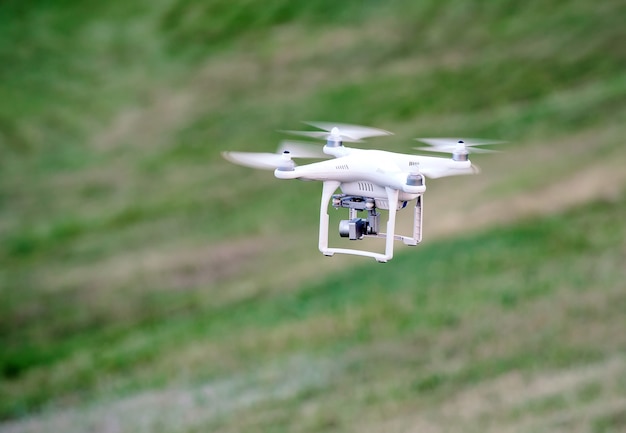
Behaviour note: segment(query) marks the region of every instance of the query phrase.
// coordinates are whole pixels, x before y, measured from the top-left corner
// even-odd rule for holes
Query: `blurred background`
[[[0,10],[0,431],[293,432],[525,431],[610,432],[626,430],[626,145],[626,4],[622,1],[345,1],[156,0],[92,2],[4,0]],[[321,184],[277,181],[270,172],[249,170],[223,161],[223,150],[274,151],[281,139],[278,129],[302,129],[302,119],[370,125],[396,132],[393,137],[369,141],[365,146],[409,153],[417,136],[485,137],[508,140],[503,153],[472,158],[483,170],[481,175],[429,181],[426,194],[424,243],[415,248],[396,246],[396,257],[388,264],[347,256],[323,257],[316,248]]]

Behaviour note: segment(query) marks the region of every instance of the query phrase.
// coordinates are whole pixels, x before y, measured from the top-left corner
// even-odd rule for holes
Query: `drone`
[[[371,127],[339,123],[321,122],[303,122],[318,129],[314,131],[280,131],[289,134],[327,140],[323,148],[313,143],[294,141],[283,141],[276,153],[238,152],[232,151],[221,152],[225,159],[239,165],[260,169],[273,170],[276,178],[322,181],[319,233],[319,250],[326,256],[337,254],[349,254],[373,258],[382,264],[393,258],[394,241],[400,241],[409,246],[415,246],[422,241],[423,198],[426,187],[425,178],[435,179],[449,176],[475,174],[480,170],[469,160],[469,153],[487,153],[495,151],[478,146],[502,143],[492,140],[441,138],[421,138],[415,139],[429,146],[413,148],[422,151],[431,151],[451,154],[451,157],[404,154],[387,151],[346,147],[343,143],[360,143],[366,138],[393,135],[389,131]],[[331,204],[336,209],[348,209],[348,218],[339,222],[339,236],[356,242],[365,238],[385,238],[385,253],[353,248],[339,248],[329,247],[329,220],[328,209]],[[407,235],[396,234],[396,214],[414,200],[412,233]],[[323,160],[297,166],[293,158],[319,159]],[[386,227],[382,232],[379,209],[388,212]],[[341,193],[335,194],[339,188]]]

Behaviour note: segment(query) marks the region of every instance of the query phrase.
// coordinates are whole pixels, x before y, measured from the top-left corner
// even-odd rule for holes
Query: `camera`
[[[354,218],[349,220],[341,220],[339,224],[339,233],[341,237],[347,237],[351,240],[357,240],[362,239],[367,232],[368,226],[368,222],[360,218]]]

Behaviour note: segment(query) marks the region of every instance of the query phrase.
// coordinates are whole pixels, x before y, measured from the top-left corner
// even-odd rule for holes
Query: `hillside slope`
[[[311,430],[349,429],[367,407],[375,422],[398,419],[397,430],[408,428],[414,403],[432,408],[427,417],[441,416],[439,403],[460,404],[476,363],[476,385],[487,393],[516,371],[527,372],[531,384],[557,369],[567,378],[588,362],[623,377],[623,342],[616,331],[624,250],[619,220],[626,183],[626,96],[625,6],[621,1],[515,2],[367,2],[315,3],[169,0],[101,3],[8,0],[0,4],[0,243],[1,418],[27,418],[1,426],[10,430],[44,428],[28,418],[41,409],[45,417],[77,417],[102,428],[100,410],[141,406],[158,423],[158,398],[173,399],[170,390],[200,386],[194,405],[213,404],[204,394],[217,382],[228,405],[213,418],[190,418],[228,432],[233,413],[251,414],[241,420],[298,429],[283,418],[302,410],[311,415]],[[279,182],[270,173],[251,171],[224,163],[218,152],[227,149],[272,151],[281,138],[276,129],[297,129],[304,118],[369,124],[397,132],[394,137],[365,144],[406,152],[415,136],[483,136],[510,140],[506,153],[477,159],[482,176],[428,182],[425,245],[404,251],[386,267],[348,257],[322,258],[316,249],[319,184]],[[623,381],[609,387],[602,374],[588,373],[597,381],[583,397],[512,409],[502,422],[514,426],[525,414],[559,413],[582,405],[597,432],[623,425],[623,418],[603,404],[623,390]],[[438,355],[485,337],[488,353],[499,344],[516,346],[492,366],[471,351],[440,371],[435,364]],[[285,371],[304,378],[302,388],[274,390],[281,407],[273,413],[263,398]],[[414,299],[436,288],[446,294],[424,323]],[[362,381],[373,384],[340,417],[331,411]],[[386,376],[404,356],[402,348],[416,342],[429,344],[394,376]],[[538,334],[524,318],[559,312],[547,326],[553,334]],[[573,314],[588,304],[599,310],[591,314],[597,335]],[[517,221],[539,214],[555,215],[536,230]],[[358,370],[381,351],[389,368]],[[560,331],[581,335],[579,342],[554,345]],[[471,413],[479,427],[496,415],[482,409]],[[499,335],[498,321],[520,330],[519,336]],[[195,424],[177,426],[163,420],[164,431],[192,429]],[[550,360],[533,367],[533,360],[546,349]],[[534,286],[538,301],[522,301]],[[302,374],[318,359],[312,378]],[[406,380],[415,390],[396,390]],[[450,296],[464,301],[447,307]]]
[[[592,204],[563,215],[529,220],[514,225],[430,245],[400,256],[386,267],[364,264],[291,292],[283,292],[218,307],[203,305],[186,315],[129,329],[123,337],[93,334],[52,367],[38,369],[3,386],[3,409],[7,414],[44,396],[52,405],[41,414],[1,424],[2,431],[200,431],[444,431],[618,431],[626,427],[626,338],[624,333],[626,232],[623,222],[626,195],[617,201]]]

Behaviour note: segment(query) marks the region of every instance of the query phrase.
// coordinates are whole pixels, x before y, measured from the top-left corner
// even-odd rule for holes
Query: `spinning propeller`
[[[276,153],[248,152],[222,152],[224,158],[233,163],[253,168],[272,170],[279,169],[289,171],[294,169],[295,163],[291,158],[329,158],[329,156],[323,153],[322,149],[318,146],[303,142],[284,140],[286,141],[282,141]]]
[[[324,131],[280,131],[286,133],[314,138],[323,139],[334,142],[360,142],[365,138],[392,135],[392,133],[388,131],[376,128],[357,125],[325,122],[312,122],[306,121],[305,123],[323,130]]]
[[[455,154],[482,153],[494,153],[498,151],[488,149],[483,149],[477,146],[489,145],[503,143],[503,141],[480,139],[468,139],[446,138],[417,138],[416,140],[429,145],[428,147],[415,147],[414,149],[420,150]]]
[[[287,140],[282,142],[276,153],[236,152],[222,152],[223,157],[233,163],[253,168],[272,170],[276,169],[290,171],[296,168],[292,158],[309,158],[326,159],[331,157],[324,153],[321,147],[310,143]],[[343,142],[361,142],[363,138],[392,135],[390,131],[370,127],[348,124],[324,122],[303,122],[323,130],[321,131],[280,131],[286,133],[328,140],[328,144],[339,145]]]

